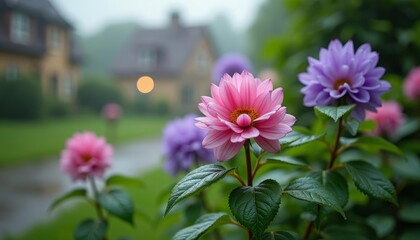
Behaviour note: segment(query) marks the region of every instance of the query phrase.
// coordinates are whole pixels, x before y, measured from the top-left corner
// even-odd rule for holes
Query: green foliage
[[[356,146],[361,148],[367,151],[376,151],[383,150],[391,152],[397,154],[404,157],[404,153],[396,146],[390,142],[382,138],[373,136],[363,136],[358,138],[355,142],[350,145],[352,146]]]
[[[274,232],[264,233],[261,238],[261,239],[268,240],[295,240],[299,239],[297,238],[291,234],[287,232],[283,231],[278,231],[280,232]]]
[[[64,202],[71,199],[79,197],[87,197],[87,193],[86,189],[81,188],[77,188],[63,195],[55,200],[49,207],[49,211],[51,211]]]
[[[309,176],[319,181],[332,195],[336,197],[340,204],[343,209],[346,205],[348,201],[349,195],[349,191],[347,183],[347,181],[339,172],[330,170],[326,170],[328,171],[322,171],[312,172]]]
[[[39,78],[25,76],[21,76],[19,79],[13,80],[9,80],[0,78],[0,118],[11,119],[37,119],[42,116],[43,108],[43,103],[42,92]]]
[[[263,156],[262,161],[266,161],[268,163],[275,164],[282,163],[299,166],[308,166],[308,165],[301,161],[293,157],[275,154],[270,153]]]
[[[113,189],[104,193],[100,193],[97,197],[98,201],[102,207],[108,211],[111,214],[133,225],[134,224],[133,220],[134,212],[134,204],[129,194],[123,190],[117,189]]]
[[[106,235],[106,233],[108,229],[108,225],[107,221],[103,220],[99,220],[87,219],[85,220],[79,224],[74,234],[74,239],[77,240],[103,240]]]
[[[178,232],[173,236],[172,240],[196,240],[218,226],[223,225],[230,222],[230,217],[225,213],[212,213],[204,215],[197,220],[194,225],[191,226],[183,229]]]
[[[100,113],[104,105],[108,103],[116,103],[121,104],[123,99],[121,93],[115,85],[105,79],[89,79],[82,82],[79,87],[78,92],[78,101],[81,107],[84,107],[96,112]]]
[[[292,131],[292,132],[288,134],[284,137],[279,140],[281,145],[287,145],[283,147],[283,148],[300,146],[301,145],[309,143],[317,140],[321,138],[324,135],[310,135],[296,131]]]
[[[142,187],[143,185],[141,181],[136,178],[130,177],[123,175],[113,175],[109,177],[108,177],[105,182],[106,186],[113,186],[115,185],[129,187]]]
[[[174,205],[186,198],[198,192],[225,177],[227,174],[233,170],[233,168],[229,169],[225,169],[223,166],[214,164],[209,164],[200,167],[194,170],[189,173],[175,185],[172,191],[165,211],[165,215],[169,212]]]
[[[229,196],[229,206],[236,219],[244,226],[251,230],[256,239],[261,239],[262,235],[276,215],[279,209],[281,194],[281,187],[276,181],[269,179],[262,182],[257,186],[244,186],[234,189]]]
[[[371,165],[363,161],[352,161],[345,164],[345,165],[349,173],[352,177],[358,189],[364,193],[372,197],[388,201],[398,206],[397,201],[396,192],[391,182],[379,171]]]
[[[332,106],[317,106],[314,108],[316,112],[324,115],[329,117],[335,121],[336,122],[342,117],[346,114],[350,113],[353,109],[354,109],[355,105],[345,105],[336,107]]]
[[[298,199],[316,203],[330,207],[341,214],[344,218],[345,216],[342,206],[335,196],[322,185],[316,179],[309,177],[305,177],[303,178],[299,178],[290,183],[284,190],[284,193],[288,194],[293,197]]]

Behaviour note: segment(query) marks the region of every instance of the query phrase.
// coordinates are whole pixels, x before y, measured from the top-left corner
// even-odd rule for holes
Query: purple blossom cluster
[[[165,166],[165,170],[173,175],[175,175],[184,170],[189,170],[193,164],[201,162],[211,162],[216,161],[212,150],[203,148],[201,143],[206,135],[206,131],[200,129],[195,126],[195,121],[196,115],[191,114],[182,118],[178,118],[169,122],[164,129],[162,146],[164,154],[167,158]]]
[[[378,62],[378,53],[371,51],[370,44],[364,44],[354,51],[353,41],[348,41],[344,46],[339,40],[334,40],[329,43],[328,49],[321,48],[319,60],[309,57],[308,59],[309,65],[307,72],[299,74],[298,78],[305,86],[301,91],[304,95],[304,106],[321,106],[335,104],[355,104],[356,106],[351,115],[357,120],[362,121],[365,117],[365,111],[376,112],[376,108],[381,107],[381,101],[380,96],[389,90],[391,86],[387,81],[380,80],[386,69],[376,66]]]

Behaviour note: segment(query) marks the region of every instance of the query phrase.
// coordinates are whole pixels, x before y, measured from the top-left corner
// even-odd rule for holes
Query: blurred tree
[[[108,103],[115,103],[122,104],[122,95],[118,88],[119,87],[114,86],[113,82],[100,78],[101,79],[95,78],[89,78],[82,82],[78,90],[78,101],[81,107],[85,107],[96,112],[101,112],[103,106]]]
[[[318,58],[320,47],[326,47],[331,39],[338,39],[344,42],[352,39],[356,48],[364,43],[370,43],[373,50],[378,52],[380,56],[378,65],[386,68],[386,73],[404,76],[413,67],[419,64],[420,46],[420,0],[356,0],[348,1],[318,0],[309,1],[301,0],[285,0],[281,1],[269,0],[260,8],[258,16],[250,30],[252,40],[250,49],[261,49],[260,54],[266,61],[275,63],[275,65],[281,72],[284,77],[283,86],[297,94],[291,95],[286,93],[285,105],[289,102],[301,102],[302,95],[296,93],[301,87],[296,75],[307,67],[307,56],[312,56]],[[292,109],[293,114],[300,109]],[[279,24],[276,29],[274,24]],[[254,56],[254,60],[259,58]]]

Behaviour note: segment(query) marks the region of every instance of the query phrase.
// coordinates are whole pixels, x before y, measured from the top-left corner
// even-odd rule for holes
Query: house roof
[[[64,18],[53,4],[48,0],[4,0],[5,5],[12,9],[19,10],[31,16],[35,16],[43,19],[49,22],[54,23],[60,25],[64,27],[72,28],[72,25]]]
[[[157,29],[140,29],[133,33],[127,44],[125,45],[112,66],[111,72],[118,77],[124,77],[139,76],[140,74],[163,75],[177,74],[181,72],[190,54],[194,47],[202,38],[207,36],[207,32],[206,28],[202,26],[187,27],[179,25],[181,26],[171,26],[167,28]],[[157,56],[157,67],[150,69],[143,69],[139,68],[139,56],[140,52],[145,50],[151,50],[155,52]]]

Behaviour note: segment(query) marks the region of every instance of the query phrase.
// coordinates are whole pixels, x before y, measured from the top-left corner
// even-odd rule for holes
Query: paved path
[[[81,186],[81,183],[75,184],[71,182],[70,178],[59,170],[57,158],[44,161],[6,169],[0,169],[0,238],[6,233],[19,233],[26,230],[31,226],[38,221],[45,220],[53,216],[46,211],[50,203],[59,195],[77,186]],[[160,158],[160,139],[153,139],[151,140],[141,140],[118,146],[114,149],[113,166],[107,173],[107,175],[114,173],[123,173],[127,175],[135,175],[141,172],[149,169],[159,164]]]

